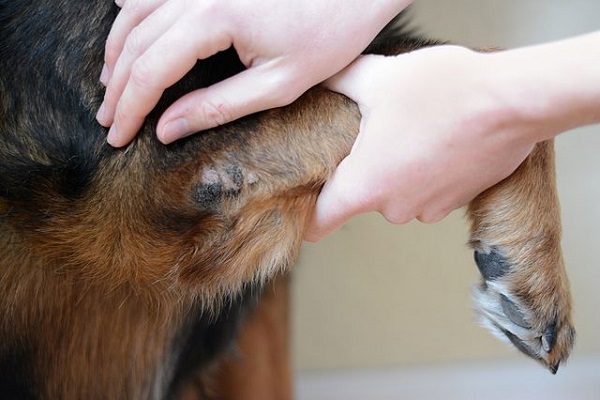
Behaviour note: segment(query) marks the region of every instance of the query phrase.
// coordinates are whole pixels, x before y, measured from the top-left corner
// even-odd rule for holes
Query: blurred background
[[[557,139],[558,182],[563,214],[563,247],[574,299],[577,345],[569,363],[554,376],[535,363],[494,338],[477,323],[471,304],[470,291],[479,278],[471,251],[466,248],[467,224],[460,209],[438,224],[426,225],[416,222],[401,226],[389,225],[378,215],[366,215],[354,219],[334,235],[315,245],[306,244],[294,274],[293,347],[297,382],[296,395],[299,400],[354,399],[524,399],[533,400],[570,399],[585,400],[600,399],[600,233],[600,125],[567,133]],[[416,0],[412,10],[413,25],[426,35],[472,46],[518,47],[559,39],[600,29],[600,0]]]

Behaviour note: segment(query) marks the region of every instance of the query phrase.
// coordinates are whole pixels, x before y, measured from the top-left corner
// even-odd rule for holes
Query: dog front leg
[[[273,400],[288,400],[292,398],[292,384],[290,360],[289,325],[289,284],[287,276],[280,276],[272,282],[268,283],[259,301],[257,308],[248,318],[242,326],[237,343],[237,347],[231,355],[223,361],[217,376],[217,391],[219,399],[228,400],[246,400],[250,399]]]
[[[572,326],[570,292],[560,246],[561,235],[560,214],[555,178],[553,140],[536,144],[535,149],[519,168],[510,177],[477,197],[469,206],[468,213],[471,220],[471,234],[470,243],[475,251],[475,259],[483,278],[481,284],[475,289],[475,302],[483,323],[500,337],[509,341],[522,352],[539,361],[555,373],[560,363],[566,360],[573,345],[575,332]]]

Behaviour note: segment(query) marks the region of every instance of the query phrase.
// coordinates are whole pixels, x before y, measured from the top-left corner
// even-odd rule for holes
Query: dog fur
[[[106,145],[106,131],[93,119],[104,91],[98,80],[105,39],[118,10],[112,1],[38,0],[0,0],[0,353],[0,399],[142,399],[201,398],[268,398],[257,394],[262,388],[242,390],[254,380],[231,360],[223,360],[247,314],[259,304],[239,342],[240,352],[262,341],[255,361],[262,365],[265,385],[278,381],[281,388],[273,398],[289,398],[289,367],[277,373],[275,366],[286,366],[285,302],[285,283],[277,297],[261,296],[264,286],[273,291],[273,280],[289,269],[296,259],[306,223],[321,187],[351,147],[361,119],[357,107],[344,97],[316,87],[288,107],[253,115],[164,147],[155,138],[156,117],[180,94],[214,83],[244,69],[232,49],[201,62],[179,83],[167,91],[131,146],[118,150]],[[540,144],[515,174],[471,203],[472,239],[483,278],[476,297],[485,321],[521,350],[554,370],[568,356],[573,340],[568,286],[560,252],[560,225],[553,173],[552,143]],[[437,43],[389,28],[370,47],[367,52],[397,54]],[[271,325],[281,343],[270,350],[264,336]],[[275,359],[261,357],[271,351]]]

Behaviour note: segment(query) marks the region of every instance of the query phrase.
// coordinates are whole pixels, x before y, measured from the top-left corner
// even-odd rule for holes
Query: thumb
[[[372,84],[372,76],[381,75],[376,73],[381,64],[389,61],[382,55],[361,55],[348,66],[344,69],[331,77],[324,82],[323,86],[330,90],[340,93],[360,104],[365,102],[363,101],[368,98],[371,91],[370,87]]]
[[[370,211],[371,197],[368,193],[363,193],[360,188],[365,186],[360,184],[360,180],[361,174],[354,174],[354,158],[349,154],[340,164],[332,176],[326,183],[318,197],[314,212],[305,235],[305,240],[312,242],[317,242],[333,232],[339,228],[353,216]]]
[[[212,86],[194,91],[182,97],[167,109],[159,121],[157,132],[160,141],[167,144],[196,132],[222,125],[242,117],[253,113],[287,105],[299,97],[309,87],[302,87],[290,72],[281,68],[273,70],[270,64],[265,64],[250,68]]]

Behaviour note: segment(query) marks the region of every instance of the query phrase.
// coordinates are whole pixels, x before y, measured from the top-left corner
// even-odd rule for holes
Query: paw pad
[[[518,286],[535,280],[519,280],[514,278],[519,274],[525,273],[531,276],[531,272],[510,263],[498,248],[492,247],[489,252],[475,251],[474,257],[483,279],[482,283],[475,291],[474,295],[476,304],[482,323],[501,339],[507,340],[522,353],[544,364],[553,374],[557,372],[560,362],[566,358],[574,340],[574,330],[567,322],[559,323],[556,306],[539,309],[530,309],[524,304],[536,304],[532,299],[518,297],[517,293],[530,293],[525,288]],[[559,343],[559,334],[565,339]]]
[[[481,273],[485,280],[493,280],[502,277],[508,273],[510,269],[510,264],[507,263],[505,258],[499,253],[497,249],[492,248],[490,252],[488,253],[477,251],[474,252],[475,261]]]

